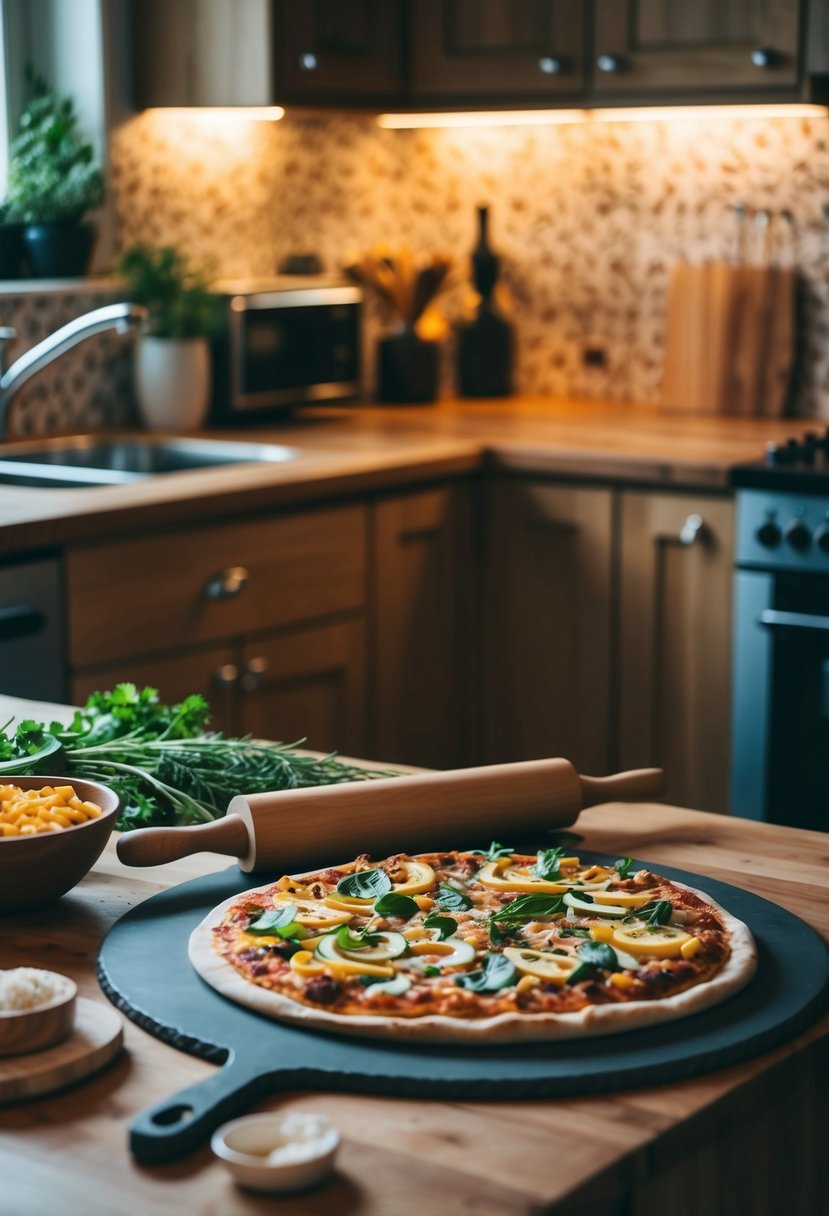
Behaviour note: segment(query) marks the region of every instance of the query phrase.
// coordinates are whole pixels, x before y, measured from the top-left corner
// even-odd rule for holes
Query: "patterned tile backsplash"
[[[801,342],[796,412],[829,416],[829,119],[697,116],[661,121],[407,131],[380,130],[370,118],[338,115],[287,118],[278,124],[184,116],[148,110],[116,129],[111,146],[111,188],[121,245],[175,243],[225,277],[269,275],[287,253],[317,252],[329,271],[361,247],[408,245],[417,251],[449,250],[459,259],[455,287],[442,298],[447,318],[458,317],[464,303],[465,257],[476,239],[475,206],[490,204],[492,244],[502,258],[502,274],[510,293],[518,335],[517,386],[521,391],[657,403],[659,396],[670,264],[734,259],[737,241],[733,203],[793,214],[794,239],[779,240],[778,256],[800,267]],[[125,352],[116,339],[99,340],[67,358],[52,381],[31,389],[39,402],[34,427],[94,422],[130,410]],[[0,298],[0,324],[23,310],[25,331],[43,331],[93,303],[68,296],[59,302]],[[584,348],[602,348],[604,366],[585,367]],[[385,320],[377,307],[368,309],[369,339]],[[450,389],[451,340],[445,347],[445,389]],[[748,261],[760,259],[759,242],[748,241]]]

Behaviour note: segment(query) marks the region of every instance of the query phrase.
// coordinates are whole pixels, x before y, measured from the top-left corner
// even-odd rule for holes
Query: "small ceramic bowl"
[[[55,994],[51,1000],[29,1009],[9,1010],[0,1010],[0,1057],[27,1054],[53,1046],[68,1038],[74,1028],[77,986],[71,979],[58,973],[50,972],[40,972],[50,978],[55,988]]]
[[[0,912],[18,912],[41,906],[57,899],[80,881],[100,856],[112,831],[119,805],[119,798],[112,789],[96,782],[65,776],[19,776],[3,773],[0,783],[15,785],[23,789],[38,789],[44,786],[72,785],[80,799],[92,802],[101,807],[101,816],[59,831],[24,836],[0,836]]]
[[[281,1114],[266,1113],[239,1118],[222,1126],[212,1136],[211,1148],[241,1186],[254,1190],[273,1193],[299,1190],[317,1183],[330,1172],[340,1143],[340,1134],[325,1116],[308,1113]]]

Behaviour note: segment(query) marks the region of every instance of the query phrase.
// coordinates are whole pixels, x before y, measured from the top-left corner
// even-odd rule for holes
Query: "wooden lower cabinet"
[[[289,743],[305,738],[307,748],[360,756],[367,753],[365,694],[366,638],[363,616],[346,621],[246,642],[240,652],[240,732]]]
[[[626,492],[622,495],[619,616],[619,762],[622,768],[661,764],[668,774],[667,802],[710,811],[727,811],[730,743],[730,674],[733,505],[728,499],[695,495]]]
[[[611,583],[613,496],[612,490],[516,479],[494,480],[488,493],[485,580],[486,616],[483,671],[484,752],[488,762],[512,761],[550,756],[566,756],[584,773],[602,774],[607,771],[611,680]]]
[[[373,691],[372,706],[371,753],[388,761],[440,768],[459,767],[468,762],[472,743],[471,703],[474,657],[478,634],[470,580],[473,565],[470,484],[458,483],[384,498],[375,505],[373,519],[374,536],[372,582],[372,642],[370,664]]]

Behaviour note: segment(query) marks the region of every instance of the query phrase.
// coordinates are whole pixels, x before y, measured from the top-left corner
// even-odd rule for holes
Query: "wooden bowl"
[[[74,1028],[77,986],[70,978],[56,973],[52,973],[60,981],[57,993],[51,1001],[26,1010],[0,1010],[0,1058],[42,1050],[57,1044],[68,1038]]]
[[[39,788],[50,785],[73,785],[79,798],[96,803],[103,810],[99,817],[59,831],[25,836],[0,837],[0,914],[32,909],[56,900],[79,882],[101,854],[112,831],[119,805],[119,798],[112,789],[99,783],[65,776],[20,776],[4,774],[1,783],[15,785],[23,789]]]

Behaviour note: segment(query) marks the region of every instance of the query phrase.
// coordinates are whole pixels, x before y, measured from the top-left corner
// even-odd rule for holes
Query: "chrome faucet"
[[[106,306],[84,314],[58,329],[24,353],[0,377],[0,441],[7,439],[6,428],[9,407],[20,390],[34,376],[81,342],[94,335],[112,329],[122,334],[137,328],[147,317],[146,308],[126,302]],[[0,331],[0,346],[15,336],[15,331],[3,327]]]

